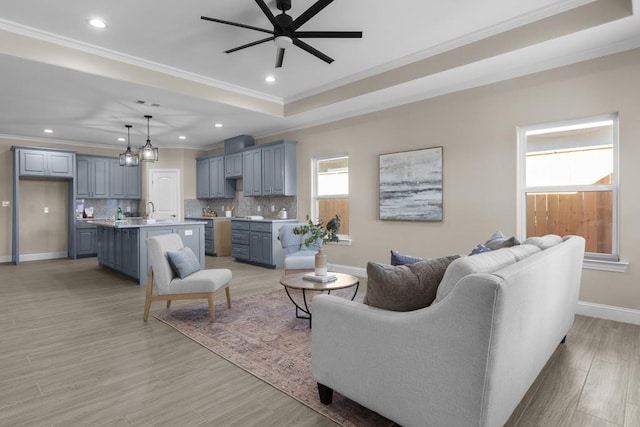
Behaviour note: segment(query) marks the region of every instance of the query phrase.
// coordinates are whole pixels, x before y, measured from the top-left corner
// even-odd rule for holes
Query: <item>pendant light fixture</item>
[[[133,125],[125,125],[128,134],[127,139],[127,148],[125,152],[119,155],[119,162],[120,166],[124,166],[133,167],[139,166],[139,160],[138,153],[132,151],[130,145],[130,129]]]
[[[139,153],[139,157],[140,161],[149,161],[158,162],[158,148],[151,145],[149,133],[149,121],[152,116],[148,115],[143,116],[147,119],[147,134],[148,134],[146,142],[144,146],[140,148]]]

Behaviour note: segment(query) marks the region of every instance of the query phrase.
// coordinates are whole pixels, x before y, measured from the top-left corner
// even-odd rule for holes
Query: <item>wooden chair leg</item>
[[[210,314],[210,318],[212,322],[215,322],[214,300],[214,296],[213,293],[209,293],[207,297],[208,301],[209,308]]]
[[[153,282],[153,271],[151,267],[149,267],[148,274],[146,290],[146,296],[144,309],[143,320],[147,322],[149,316],[151,301]]]
[[[225,289],[226,298],[227,302],[228,308],[231,308],[231,299],[230,288],[227,286]]]

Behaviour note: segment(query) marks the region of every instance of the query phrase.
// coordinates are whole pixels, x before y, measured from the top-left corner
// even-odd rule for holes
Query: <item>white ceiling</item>
[[[151,114],[151,139],[155,146],[208,149],[227,138],[240,134],[265,136],[393,106],[633,48],[640,47],[640,20],[630,9],[637,11],[640,0],[453,0],[446,2],[407,0],[399,2],[372,0],[336,0],[303,26],[301,30],[362,30],[363,39],[305,39],[308,43],[336,60],[330,65],[295,47],[287,49],[282,69],[274,69],[276,47],[269,42],[226,55],[225,50],[266,37],[264,33],[201,20],[203,15],[269,29],[271,25],[254,0],[127,0],[19,0],[0,0],[0,136],[30,140],[110,147],[125,146],[116,138],[126,135],[125,124],[133,124],[131,145],[142,145],[146,136],[145,114]],[[316,0],[292,0],[291,16],[295,18]],[[88,19],[99,16],[107,22],[107,28],[100,31],[88,25]],[[267,74],[275,75],[276,83],[264,82]],[[275,0],[266,1],[275,15]],[[54,134],[43,134],[45,128],[53,129]],[[221,129],[212,125],[217,122],[225,124]]]

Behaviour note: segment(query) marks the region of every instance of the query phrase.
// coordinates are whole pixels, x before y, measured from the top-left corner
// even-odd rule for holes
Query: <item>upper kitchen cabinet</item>
[[[291,196],[296,195],[296,142],[288,140],[281,140],[268,145],[262,148],[262,196]]]
[[[77,173],[76,178],[76,198],[82,198],[100,199],[109,197],[109,166],[110,158],[81,155],[76,155],[76,162]]]
[[[262,148],[257,148],[246,151],[242,153],[243,159],[243,196],[262,196]]]
[[[110,184],[109,189],[110,198],[123,199],[141,199],[141,167],[133,167],[121,166],[118,159],[109,159],[110,171]]]
[[[40,149],[29,149],[19,148],[18,151],[19,164],[18,169],[20,177],[40,177],[63,178],[74,178],[74,173],[75,153],[71,152],[42,150]]]
[[[235,181],[226,179],[225,176],[225,160],[223,155],[219,155],[196,159],[196,198],[235,198]]]
[[[225,178],[239,178],[243,176],[243,167],[242,152],[226,155],[224,156],[225,172]]]

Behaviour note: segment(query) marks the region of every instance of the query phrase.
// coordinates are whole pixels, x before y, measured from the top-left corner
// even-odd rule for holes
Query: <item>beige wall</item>
[[[640,273],[634,271],[636,263],[640,262],[640,221],[640,199],[636,194],[640,171],[637,165],[640,155],[640,50],[630,52],[509,81],[321,126],[284,134],[269,139],[290,138],[298,141],[298,160],[299,216],[304,218],[310,207],[309,192],[301,190],[310,188],[310,157],[347,152],[350,157],[350,234],[353,240],[350,247],[331,246],[328,259],[338,264],[364,268],[369,260],[388,262],[390,248],[415,256],[434,257],[452,254],[465,254],[496,230],[512,235],[517,234],[516,209],[517,190],[516,181],[517,126],[557,121],[618,111],[620,119],[620,158],[621,258],[631,263],[625,274],[585,270],[580,300],[640,310]],[[431,147],[444,146],[444,221],[438,223],[378,221],[378,154]]]
[[[636,164],[640,156],[640,49],[584,63],[363,116],[268,138],[269,141],[285,138],[298,140],[298,198],[300,219],[309,213],[310,157],[347,152],[350,156],[350,222],[352,245],[348,247],[329,247],[330,262],[363,268],[369,260],[387,262],[390,248],[416,256],[430,257],[467,253],[497,229],[509,234],[516,234],[516,127],[614,112],[618,112],[620,119],[620,164],[621,184],[620,195],[621,257],[631,264],[625,274],[585,270],[580,300],[640,310],[640,273],[633,270],[640,259],[640,245],[636,236],[640,235],[640,198],[635,194],[640,172]],[[444,221],[439,223],[378,221],[378,154],[422,148],[444,146]],[[183,168],[183,198],[195,198],[195,175],[193,159],[202,153],[185,150],[161,150],[159,168]],[[0,139],[0,198],[11,200],[11,145],[38,145]],[[11,221],[9,208],[0,208],[0,256],[10,254]],[[147,191],[143,178],[143,192]]]

